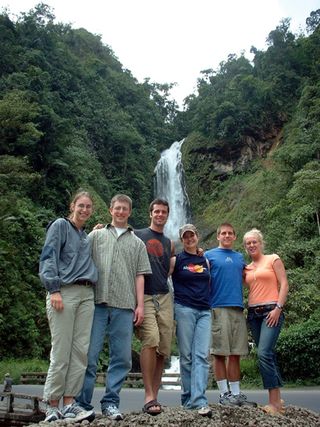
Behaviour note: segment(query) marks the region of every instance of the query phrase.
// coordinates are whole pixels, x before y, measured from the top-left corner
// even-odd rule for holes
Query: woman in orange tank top
[[[243,240],[245,249],[252,261],[250,264],[245,267],[244,276],[245,285],[249,288],[248,309],[248,324],[257,347],[258,353],[259,367],[263,382],[264,388],[269,390],[269,404],[263,407],[264,411],[271,414],[284,414],[284,408],[280,393],[280,387],[282,387],[282,381],[276,359],[275,348],[284,320],[283,308],[288,292],[288,283],[284,265],[277,254],[267,255],[263,254],[264,246],[262,233],[256,229],[252,229],[245,234]]]

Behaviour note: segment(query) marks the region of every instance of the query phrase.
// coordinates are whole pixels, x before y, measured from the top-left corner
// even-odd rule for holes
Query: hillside
[[[38,261],[47,222],[67,213],[70,194],[80,187],[89,189],[95,197],[95,212],[89,225],[108,220],[108,202],[116,192],[124,192],[133,198],[134,206],[131,223],[138,228],[148,223],[148,205],[153,196],[152,179],[154,167],[161,151],[174,141],[187,137],[183,146],[183,158],[194,221],[202,232],[204,248],[215,245],[214,232],[220,222],[231,221],[238,231],[238,249],[243,232],[254,226],[260,228],[265,235],[268,252],[276,252],[283,258],[289,275],[290,293],[287,309],[287,326],[307,319],[319,307],[320,231],[320,10],[311,13],[307,21],[308,34],[291,34],[289,20],[284,20],[268,37],[268,49],[260,52],[252,46],[253,61],[232,54],[215,70],[204,70],[198,84],[198,94],[187,97],[185,111],[180,113],[169,95],[171,85],[137,81],[122,65],[109,46],[104,45],[99,37],[82,28],[74,29],[69,25],[57,23],[49,7],[43,4],[14,20],[4,11],[0,15],[0,184],[2,207],[0,218],[0,272],[2,296],[0,300],[0,357],[47,357],[50,345],[44,302],[45,293],[38,280]]]
[[[288,323],[301,321],[308,318],[320,304],[320,225],[319,221],[320,209],[320,31],[319,24],[320,9],[307,20],[310,36],[296,36],[290,32],[290,20],[285,20],[268,36],[268,49],[263,53],[252,47],[254,54],[253,64],[241,56],[230,55],[227,61],[222,63],[217,71],[207,70],[199,83],[199,96],[189,98],[186,115],[192,128],[183,147],[183,157],[194,220],[201,228],[206,248],[216,244],[214,231],[221,222],[226,221],[233,223],[238,231],[237,247],[243,250],[241,241],[244,233],[253,227],[261,229],[265,236],[268,253],[277,252],[283,259],[288,271],[290,290],[287,312]]]
[[[0,218],[0,271],[2,295],[0,302],[0,358],[12,354],[16,356],[39,356],[48,351],[49,337],[43,301],[45,293],[38,280],[38,261],[46,226],[53,218],[67,214],[70,197],[80,187],[91,190],[95,200],[95,211],[88,228],[98,221],[108,222],[108,202],[116,192],[124,192],[134,199],[134,208],[130,221],[133,226],[140,227],[148,220],[148,207],[152,194],[152,174],[160,151],[169,145],[177,137],[173,120],[176,110],[174,102],[168,100],[169,85],[160,85],[147,80],[141,84],[123,67],[110,48],[102,44],[101,39],[82,28],[78,29],[57,22],[48,6],[41,4],[26,14],[22,14],[14,22],[5,11],[0,16],[0,184],[2,207]],[[44,337],[40,346],[33,346],[40,336]]]

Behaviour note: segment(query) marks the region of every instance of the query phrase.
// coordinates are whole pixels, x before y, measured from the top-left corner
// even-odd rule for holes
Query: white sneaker
[[[95,416],[95,414],[93,410],[86,410],[80,406],[74,403],[69,405],[64,406],[62,410],[62,414],[64,419],[69,419],[75,421],[80,421],[87,420],[90,422],[94,420]]]
[[[198,414],[202,416],[205,416],[211,418],[212,416],[212,411],[210,407],[209,406],[205,406],[198,409]]]
[[[113,420],[123,420],[123,418],[124,418],[122,414],[119,410],[115,405],[110,405],[106,407],[106,408],[102,410],[102,414]]]
[[[240,393],[239,395],[233,395],[234,398],[239,402],[239,406],[248,406],[257,407],[257,403],[248,400],[246,395],[241,392]]]
[[[222,395],[220,395],[219,402],[221,405],[232,406],[241,406],[240,401],[233,396],[231,392],[227,392]]]
[[[48,407],[46,411],[46,417],[44,421],[47,422],[51,422],[56,421],[60,419],[63,419],[63,416],[59,409],[56,407]]]

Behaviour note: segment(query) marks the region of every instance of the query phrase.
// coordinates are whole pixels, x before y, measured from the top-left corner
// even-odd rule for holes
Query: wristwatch
[[[276,307],[280,310],[282,310],[283,309],[283,305],[282,305],[278,303],[277,302]]]

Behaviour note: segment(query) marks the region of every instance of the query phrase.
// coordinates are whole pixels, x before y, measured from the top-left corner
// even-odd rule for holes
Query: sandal
[[[160,406],[159,402],[155,399],[148,402],[143,406],[142,411],[150,415],[155,415],[153,416],[160,414],[162,411],[161,404]],[[153,407],[157,407],[160,409],[150,409]]]
[[[262,410],[266,413],[273,416],[276,415],[283,415],[285,414],[285,410],[283,406],[279,409],[277,409],[272,405],[269,404],[262,407]]]

